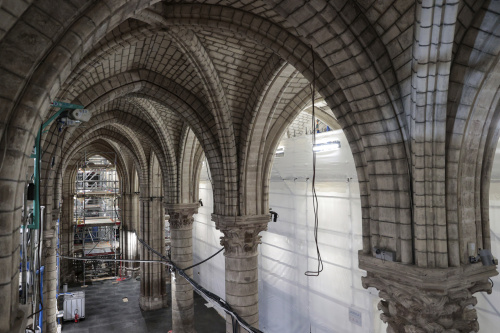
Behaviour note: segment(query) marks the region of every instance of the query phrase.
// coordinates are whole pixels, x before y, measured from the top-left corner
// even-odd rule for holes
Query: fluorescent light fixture
[[[327,102],[324,100],[319,101],[315,102],[315,107],[323,107],[327,106]]]
[[[339,140],[334,140],[336,141],[331,141],[324,143],[318,143],[314,145],[313,146],[313,152],[320,152],[336,150],[341,148],[341,144]]]
[[[284,152],[285,148],[282,146],[281,146],[277,148],[275,156],[278,157],[282,157],[284,156]]]

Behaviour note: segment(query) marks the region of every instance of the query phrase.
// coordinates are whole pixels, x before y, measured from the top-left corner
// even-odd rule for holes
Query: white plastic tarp
[[[279,214],[278,222],[269,222],[268,232],[262,232],[262,244],[259,248],[259,307],[260,329],[267,333],[298,332],[328,333],[337,332],[385,332],[385,326],[380,320],[376,305],[379,301],[377,290],[364,290],[361,285],[361,276],[366,275],[357,268],[357,253],[361,246],[361,214],[359,188],[352,155],[345,137],[341,131],[321,133],[317,137],[319,143],[339,140],[342,146],[337,150],[317,153],[316,183],[319,205],[319,245],[325,269],[318,277],[306,277],[304,272],[317,269],[316,250],[314,239],[314,217],[311,188],[312,178],[312,162],[311,135],[282,140],[285,153],[283,157],[275,158],[270,183],[270,207]],[[195,217],[194,230],[194,262],[202,260],[219,249],[221,233],[216,230],[210,216],[213,211],[213,203],[211,186],[205,165],[202,170],[199,195],[204,204]],[[194,278],[207,289],[224,297],[224,258],[222,254],[194,269]]]
[[[362,248],[361,209],[358,181],[352,154],[345,137],[341,131],[318,133],[317,143],[340,141],[340,149],[316,153],[316,189],[319,206],[318,214],[319,222],[318,242],[324,268],[318,277],[307,277],[304,272],[317,270],[316,246],[314,240],[314,215],[312,199],[313,160],[311,135],[285,139],[280,144],[284,149],[284,156],[275,159],[271,176],[270,191],[270,207],[279,214],[278,222],[269,224],[268,232],[263,233],[260,261],[259,290],[260,327],[266,332],[385,332],[385,326],[381,323],[376,306],[379,300],[375,290],[366,291],[361,285],[361,276],[365,275],[357,266],[357,252]]]
[[[215,223],[210,219],[213,212],[213,198],[212,187],[207,174],[206,164],[204,163],[201,173],[200,179],[199,196],[202,200],[203,206],[198,208],[198,214],[194,215],[193,234],[193,259],[194,263],[200,262],[210,256],[221,248],[220,241],[222,233],[215,228]],[[225,299],[225,277],[224,279],[225,263],[222,251],[220,254],[203,264],[193,268],[193,278],[206,289]],[[224,312],[218,308],[214,307],[222,316]]]

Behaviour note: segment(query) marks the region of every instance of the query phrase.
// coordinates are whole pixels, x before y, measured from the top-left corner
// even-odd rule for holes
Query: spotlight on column
[[[198,202],[199,202],[200,206],[203,207],[203,203],[201,197]]]
[[[277,212],[271,210],[273,209],[271,207],[269,211],[272,216],[272,220],[273,222],[277,222],[278,214]]]
[[[275,155],[277,157],[283,157],[284,155],[285,148],[282,146],[281,146],[277,148]]]
[[[490,250],[486,249],[479,249],[479,256],[484,267],[485,266],[490,266],[497,265],[498,263],[498,259],[495,259],[491,253]]]
[[[479,254],[476,256],[469,256],[469,262],[472,263],[476,263],[481,262],[483,266],[489,266],[498,265],[498,259],[494,258],[489,249],[480,249],[479,247]]]
[[[83,122],[88,122],[90,119],[92,114],[91,111],[90,111],[86,109],[74,109],[69,111],[68,116],[71,120]]]

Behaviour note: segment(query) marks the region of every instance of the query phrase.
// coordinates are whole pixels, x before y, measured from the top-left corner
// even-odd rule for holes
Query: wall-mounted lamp
[[[200,206],[203,207],[203,203],[201,197],[198,202],[199,202]]]
[[[277,157],[282,157],[284,156],[284,152],[285,148],[282,146],[281,146],[277,148],[275,155]]]
[[[273,222],[277,222],[278,214],[277,212],[271,210],[273,209],[271,207],[269,211],[272,216],[272,220]]]
[[[341,144],[339,140],[334,140],[336,141],[331,141],[324,143],[318,143],[314,145],[313,146],[313,152],[320,152],[336,150],[341,148]]]
[[[470,263],[475,263],[480,262],[485,266],[489,266],[498,265],[498,259],[494,258],[489,249],[479,249],[479,253],[478,256],[474,257],[475,256],[470,256],[469,259]]]

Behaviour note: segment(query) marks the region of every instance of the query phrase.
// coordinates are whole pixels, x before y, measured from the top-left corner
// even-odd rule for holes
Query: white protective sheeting
[[[500,325],[500,275],[492,278],[494,285],[492,294],[480,293],[475,294],[478,301],[476,306],[480,328],[480,332],[498,332]],[[497,147],[492,171],[490,187],[490,214],[491,242],[491,252],[496,258],[500,258],[500,147]]]
[[[357,268],[357,251],[362,248],[361,233],[361,211],[359,189],[353,158],[345,137],[341,131],[335,131],[317,134],[317,143],[340,140],[341,148],[334,151],[317,153],[316,187],[319,201],[319,242],[325,270],[317,277],[304,276],[305,270],[314,270],[317,266],[313,229],[314,223],[311,188],[312,178],[312,162],[311,135],[285,139],[279,144],[285,148],[284,157],[275,158],[270,182],[270,207],[279,214],[278,223],[270,222],[268,232],[262,232],[262,244],[259,248],[259,301],[260,329],[267,333],[298,332],[328,333],[337,332],[385,332],[385,325],[379,320],[379,312],[376,308],[379,298],[376,289],[364,290],[361,285],[361,277],[365,273]],[[219,249],[219,238],[222,234],[217,230],[209,215],[213,212],[211,187],[205,166],[201,172],[200,195],[204,204],[195,217],[194,230],[194,261],[198,262]],[[193,270],[195,279],[210,291],[224,297],[224,260],[222,254]],[[352,323],[348,318],[355,317],[359,324]]]
[[[318,143],[338,139],[342,142],[339,150],[318,153],[316,179],[319,204],[319,237],[320,249],[324,264],[324,270],[319,277],[306,277],[303,272],[316,269],[316,254],[313,233],[314,220],[311,191],[312,167],[311,135],[285,139],[280,143],[285,149],[284,157],[275,158],[270,185],[270,206],[280,214],[277,224],[270,221],[268,231],[262,233],[263,243],[260,247],[259,295],[260,329],[267,333],[298,332],[328,333],[337,332],[385,332],[386,326],[381,321],[376,306],[379,300],[376,289],[363,290],[360,279],[365,273],[357,268],[357,251],[362,248],[361,235],[361,212],[358,183],[352,156],[345,137],[340,130],[318,134]],[[201,175],[200,194],[204,204],[195,217],[194,230],[194,261],[198,262],[220,249],[219,238],[222,234],[216,230],[210,216],[213,210],[212,188],[204,165]],[[493,294],[477,293],[477,308],[481,332],[496,332],[500,326],[500,276],[493,278],[495,284]],[[490,212],[492,248],[493,255],[500,257],[500,156],[494,162],[490,192]],[[223,297],[225,293],[224,278],[224,258],[222,253],[210,261],[194,269],[194,278],[209,290]],[[361,314],[361,326],[348,321],[350,312],[353,317]]]
[[[204,162],[201,172],[200,178],[199,197],[203,201],[203,206],[198,208],[198,214],[194,215],[193,232],[193,262],[197,263],[205,259],[223,247],[220,244],[220,237],[224,235],[215,228],[215,223],[210,219],[213,212],[213,196],[212,187],[208,177],[206,163]],[[193,278],[206,289],[225,299],[225,279],[224,275],[225,267],[223,252],[203,264],[193,268]],[[214,307],[222,316],[224,313],[221,309]]]
[[[365,273],[358,269],[357,252],[362,248],[361,209],[359,189],[353,157],[342,130],[317,134],[317,143],[339,140],[342,148],[333,151],[317,152],[316,157],[316,188],[319,204],[319,246],[324,266],[323,272],[317,277],[307,277],[304,273],[308,270],[317,270],[316,249],[314,239],[314,214],[312,200],[312,135],[282,140],[280,146],[284,147],[284,157],[275,158],[270,182],[270,207],[279,214],[278,222],[269,224],[268,232],[263,233],[260,260],[259,292],[260,326],[265,332],[311,332],[315,333],[350,332],[385,332],[385,326],[381,323],[376,305],[379,301],[376,290],[367,291],[361,287],[361,277]],[[361,325],[353,323],[348,319],[350,314],[361,320]]]

